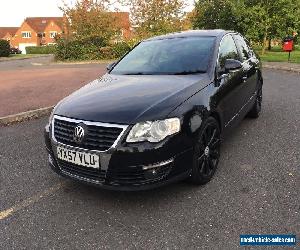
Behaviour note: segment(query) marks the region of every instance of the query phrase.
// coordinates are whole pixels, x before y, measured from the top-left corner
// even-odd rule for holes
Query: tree
[[[199,0],[195,2],[195,11],[194,9],[195,14],[193,20],[193,27],[200,29],[220,29],[231,30],[242,31],[242,27],[240,21],[241,17],[240,16],[241,12],[239,6],[239,1],[227,0]]]
[[[184,20],[184,9],[185,5],[184,0],[123,0],[123,2],[130,7],[130,11],[133,24],[135,30],[139,37],[143,38],[155,35],[165,34],[170,32],[179,31],[183,29],[186,24]]]
[[[67,36],[80,40],[91,38],[101,38],[105,41],[110,41],[112,37],[118,33],[117,23],[118,21],[116,16],[109,12],[109,9],[111,2],[110,0],[77,0],[74,6],[70,6],[64,2],[63,6],[61,8],[67,21]]]
[[[10,45],[8,41],[4,40],[1,40],[0,38],[0,57],[8,57],[10,54]]]
[[[291,33],[299,28],[300,16],[300,1],[288,0],[245,0],[246,14],[245,22],[247,29],[246,31],[247,35],[253,39],[258,40],[262,43],[262,54],[264,54],[267,45],[267,41],[276,38],[281,38]]]
[[[215,29],[219,28],[229,30],[233,30],[238,31],[244,35],[249,39],[253,41],[260,42],[262,45],[262,55],[265,51],[268,40],[271,45],[271,39],[277,38],[282,38],[289,34],[291,35],[293,31],[299,31],[300,27],[300,0],[198,0],[195,4],[195,16],[193,20],[193,28]]]

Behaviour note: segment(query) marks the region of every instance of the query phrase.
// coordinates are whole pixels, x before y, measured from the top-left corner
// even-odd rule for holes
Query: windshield
[[[112,74],[127,75],[143,75],[184,74],[192,74],[205,73],[207,70],[211,55],[215,39],[215,37],[188,37],[184,38],[175,38],[159,40],[146,41],[142,42],[136,47],[117,64],[110,73]]]

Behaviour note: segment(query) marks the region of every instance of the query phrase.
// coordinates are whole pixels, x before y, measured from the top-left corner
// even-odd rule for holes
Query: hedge
[[[59,40],[55,52],[55,56],[57,60],[90,60],[113,59],[120,58],[131,49],[130,45],[125,42],[123,42],[112,44],[108,44],[100,38],[94,37],[95,38],[90,38],[83,40],[69,40],[69,41],[62,39]]]
[[[115,44],[112,46],[112,51],[115,58],[120,58],[122,57],[131,50],[131,46],[128,43],[124,42],[120,42]]]
[[[0,57],[8,57],[10,54],[10,45],[8,41],[4,40],[0,40]]]
[[[46,46],[30,46],[26,47],[26,54],[54,54],[56,50],[56,45],[48,45]]]

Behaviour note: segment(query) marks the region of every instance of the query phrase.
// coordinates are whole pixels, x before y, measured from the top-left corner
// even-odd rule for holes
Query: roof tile
[[[13,37],[15,34],[19,28],[17,27],[0,27],[0,39],[4,37],[7,33],[10,33]]]

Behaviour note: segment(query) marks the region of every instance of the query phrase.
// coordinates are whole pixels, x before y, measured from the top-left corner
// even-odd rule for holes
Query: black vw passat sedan
[[[55,108],[45,129],[45,139],[51,167],[60,175],[106,188],[121,190],[137,190],[157,187],[178,180],[188,178],[195,184],[204,184],[210,181],[216,170],[219,161],[221,137],[246,116],[257,118],[261,111],[263,79],[259,60],[242,36],[235,32],[220,30],[207,30],[176,33],[152,38],[141,42],[129,53],[116,63],[109,65],[107,74],[83,87],[60,102]]]

